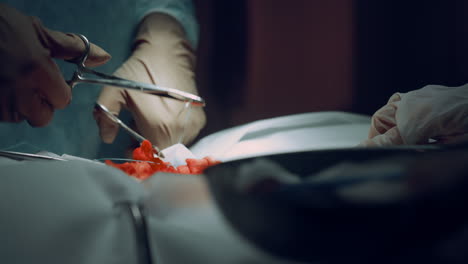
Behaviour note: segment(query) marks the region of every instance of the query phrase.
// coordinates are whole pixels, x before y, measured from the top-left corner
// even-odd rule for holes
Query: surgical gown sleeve
[[[167,14],[173,17],[181,24],[185,31],[187,38],[195,49],[198,43],[198,25],[196,20],[194,6],[192,1],[188,0],[138,0],[136,2],[137,8],[136,6],[137,16],[141,20],[147,15],[153,12],[159,12]]]
[[[142,187],[135,181],[117,170],[102,164],[82,161],[16,161],[0,158],[0,208],[1,212],[0,223],[0,263],[136,263],[136,240],[131,216],[123,205],[127,203],[137,204],[143,197]]]

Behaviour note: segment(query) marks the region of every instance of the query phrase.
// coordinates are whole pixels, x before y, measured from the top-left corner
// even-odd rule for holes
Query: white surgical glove
[[[436,85],[429,85],[417,90],[406,93],[396,93],[392,95],[387,104],[376,112],[372,118],[372,122],[369,134],[369,139],[360,144],[364,146],[380,146],[410,144],[428,144],[430,139],[436,140],[440,143],[452,143],[468,139],[468,84],[460,87],[448,87]]]
[[[194,77],[195,56],[191,47],[186,38],[184,30],[178,22],[170,16],[162,13],[153,13],[145,17],[140,26],[136,38],[134,51],[129,59],[116,71],[115,75],[127,79],[169,87],[195,94],[197,93]],[[162,149],[179,142],[180,137],[185,133],[181,143],[187,144],[193,140],[205,124],[206,118],[203,109],[199,107],[192,107],[189,119],[186,118],[185,103],[177,100],[114,87],[104,87],[97,102],[107,107],[113,113],[118,115],[122,108],[129,110],[132,114],[135,121],[137,130],[154,144]],[[95,111],[94,116],[99,127],[101,139],[107,143],[113,143],[118,131],[118,126],[107,118],[101,111]]]
[[[44,27],[37,18],[24,15],[15,9],[1,3],[0,5],[0,121],[19,122],[25,119],[33,126],[43,126],[50,122],[55,109],[62,109],[68,105],[72,97],[70,88],[65,81],[58,67],[52,58],[65,59],[71,59],[79,57],[85,49],[84,43],[78,36],[50,30]],[[110,55],[96,45],[92,44],[87,62],[87,66],[95,66],[103,64],[110,59]]]

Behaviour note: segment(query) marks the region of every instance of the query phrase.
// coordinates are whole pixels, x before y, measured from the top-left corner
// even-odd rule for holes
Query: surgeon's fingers
[[[366,140],[360,143],[359,146],[366,147],[387,146],[397,145],[401,145],[404,143],[399,131],[397,127],[395,126],[385,132],[385,133]]]
[[[50,58],[46,58],[40,68],[35,74],[39,75],[36,80],[42,80],[39,84],[38,91],[42,93],[44,97],[48,104],[52,105],[53,108],[62,109],[66,107],[70,103],[72,96],[71,88],[65,81],[57,64]]]
[[[39,19],[33,17],[33,23],[44,46],[50,50],[50,55],[55,58],[67,60],[78,58],[85,52],[85,45],[82,39],[78,36],[74,34],[61,32],[48,29],[43,27]],[[108,53],[98,46],[90,42],[90,51],[86,63],[87,66],[98,66],[107,62],[112,57]]]
[[[51,37],[51,41],[50,41],[52,45],[50,49],[52,57],[66,60],[78,58],[84,53],[85,49],[85,44],[81,38],[74,34],[66,34],[61,32],[53,31],[48,30]],[[107,62],[112,57],[107,52],[98,46],[90,42],[90,50],[85,65],[92,67],[101,65]]]
[[[71,100],[71,89],[65,81],[58,67],[52,59],[46,56],[43,60],[39,61],[28,70],[22,77],[17,79],[15,83],[16,87],[16,91],[17,111],[21,117],[25,118],[33,126],[43,126],[49,123],[52,118],[55,109],[61,109],[67,106]]]
[[[368,136],[369,138],[373,138],[379,135],[383,134],[391,128],[396,126],[396,122],[395,118],[396,108],[391,106],[392,105],[386,105],[377,111],[373,116],[371,122],[371,126],[369,130],[369,134]]]
[[[396,126],[396,114],[401,97],[399,93],[394,93],[389,99],[386,105],[376,111],[372,117],[371,125],[368,137],[371,138],[385,133],[392,128]]]
[[[25,116],[29,124],[34,127],[39,127],[47,125],[52,119],[54,113],[54,109],[44,98],[40,93],[35,93],[28,97],[29,101],[27,105],[21,105],[26,107],[26,111],[27,115]]]
[[[103,105],[114,114],[118,115],[123,107],[128,109],[128,102],[131,102],[129,91],[124,89],[108,86],[103,88],[97,102]],[[115,75],[122,78],[133,80],[138,80],[142,82],[151,83],[151,81],[146,73],[146,70],[139,60],[132,59],[131,56],[115,73]],[[113,122],[100,111],[95,111],[94,114],[96,121],[98,125],[101,139],[106,143],[112,143],[117,135],[118,129],[118,125]]]
[[[120,112],[125,103],[125,93],[123,89],[114,87],[104,87],[101,92],[98,103],[104,106],[113,114],[117,116]],[[118,133],[119,125],[114,122],[103,112],[99,109],[95,109],[93,113],[95,119],[99,129],[99,133],[102,140],[106,143],[112,143],[115,139]]]

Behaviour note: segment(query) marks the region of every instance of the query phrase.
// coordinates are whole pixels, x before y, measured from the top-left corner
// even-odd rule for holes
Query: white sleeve
[[[196,48],[198,44],[198,34],[199,30],[194,8],[193,4],[191,0],[136,0],[137,9],[137,15],[140,21],[146,16],[151,13],[155,12],[159,12],[167,14],[173,17],[181,24],[185,31],[187,38],[194,48]]]

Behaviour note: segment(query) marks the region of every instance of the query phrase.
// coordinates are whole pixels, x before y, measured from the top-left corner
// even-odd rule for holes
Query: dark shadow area
[[[352,110],[360,113],[371,114],[381,107],[394,92],[405,92],[417,89],[429,84],[438,84],[452,86],[462,85],[468,81],[467,67],[468,51],[468,2],[463,0],[432,0],[420,1],[382,0],[378,1],[366,0],[354,0],[355,18],[354,86],[355,92]]]
[[[456,86],[467,83],[468,59],[468,2],[463,0],[418,0],[414,1],[392,0],[361,0],[312,2],[304,0],[296,0],[285,6],[282,1],[231,1],[197,0],[196,4],[201,28],[197,79],[200,91],[207,101],[208,124],[201,136],[232,126],[269,117],[305,112],[336,110],[348,111],[371,115],[384,104],[393,93],[414,90],[429,84]]]
[[[208,121],[206,128],[202,131],[200,137],[210,134],[230,126],[230,122],[231,110],[245,98],[244,93],[246,86],[246,78],[247,38],[247,12],[245,0],[234,1],[194,0],[200,25],[200,41],[198,51],[197,78],[198,88],[202,96],[206,98],[207,103],[206,110]]]

